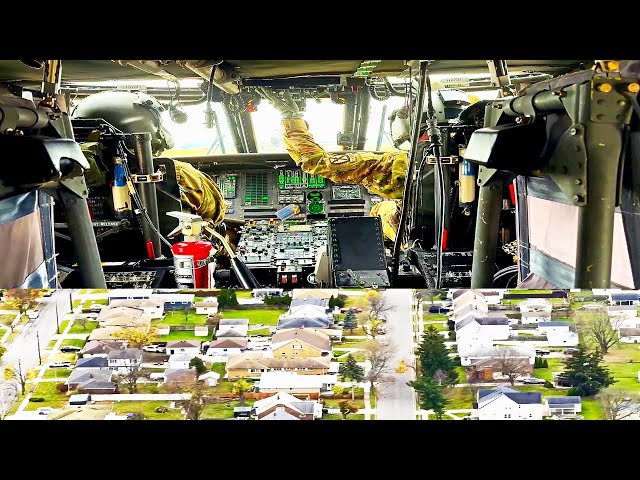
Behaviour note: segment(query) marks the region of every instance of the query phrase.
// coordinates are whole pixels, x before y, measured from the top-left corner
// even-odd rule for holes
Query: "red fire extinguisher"
[[[168,212],[167,215],[177,218],[180,222],[179,226],[168,235],[171,239],[182,232],[184,240],[173,245],[172,250],[174,262],[176,283],[178,288],[210,288],[214,287],[213,273],[215,268],[213,245],[201,236],[203,225],[208,224],[200,216],[181,212]]]

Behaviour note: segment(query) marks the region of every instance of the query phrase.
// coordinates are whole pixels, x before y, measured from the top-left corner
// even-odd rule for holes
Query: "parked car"
[[[71,362],[67,361],[61,361],[59,362],[50,363],[49,368],[67,368],[71,367]]]
[[[94,320],[98,318],[98,315],[99,314],[91,312],[93,313],[86,313],[85,316],[87,319]]]
[[[153,345],[144,346],[143,349],[144,352],[155,353],[165,353],[167,349],[163,346],[153,344]]]
[[[536,349],[535,351],[537,356],[538,355],[542,356],[549,355],[551,352],[549,350],[541,349]]]
[[[525,384],[530,384],[534,385],[539,384],[545,384],[546,381],[543,379],[532,377],[528,377],[520,379],[521,382]]]
[[[342,307],[340,310],[341,313],[346,313],[351,309],[353,309],[355,313],[362,313],[364,309],[360,308],[346,307]]]
[[[66,345],[68,346],[62,346],[60,349],[61,352],[66,353],[72,353],[80,351],[83,348],[76,346]]]
[[[575,348],[568,348],[564,350],[563,349],[563,354],[567,355],[571,355],[577,352],[579,350]]]
[[[28,318],[32,320],[35,319],[37,319],[39,315],[39,311],[32,311],[27,314]]]
[[[89,308],[91,310],[94,312],[98,312],[104,308],[105,306],[106,305],[98,304],[91,304]]]
[[[48,415],[56,409],[49,407],[41,407],[36,410],[36,411],[38,414],[39,415]]]
[[[442,314],[447,313],[451,310],[449,308],[438,306],[430,306],[428,310],[429,313],[436,314]]]

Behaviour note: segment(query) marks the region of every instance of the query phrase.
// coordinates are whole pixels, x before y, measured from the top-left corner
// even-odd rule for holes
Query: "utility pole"
[[[56,301],[54,303],[55,307],[56,323],[57,331],[56,329],[57,334],[60,334],[59,320],[58,315],[58,309],[57,298]]]
[[[70,289],[69,292],[69,313],[73,313],[73,301],[72,296],[73,290]]]
[[[37,344],[39,361],[39,365],[42,365],[41,354],[40,346],[39,333],[40,332],[36,331],[37,340]]]

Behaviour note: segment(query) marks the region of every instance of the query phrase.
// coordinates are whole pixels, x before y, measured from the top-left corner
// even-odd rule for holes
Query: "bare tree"
[[[524,374],[528,373],[529,369],[528,360],[525,358],[517,357],[515,351],[512,349],[507,348],[502,350],[499,357],[499,367],[502,375],[507,377],[511,385],[514,385],[516,378]]]
[[[146,375],[143,371],[141,358],[132,363],[118,368],[118,374],[114,377],[114,381],[119,385],[124,386],[130,394],[137,393],[137,383],[139,379],[146,376]]]
[[[605,390],[598,393],[595,397],[597,401],[603,408],[606,420],[620,420],[635,414],[640,414],[640,398],[636,398],[636,402],[633,402],[632,393],[621,390]]]
[[[36,377],[36,372],[32,370],[24,370],[21,365],[21,361],[19,359],[17,368],[13,368],[11,365],[5,367],[4,372],[4,379],[7,381],[11,381],[15,380],[19,383],[21,387],[21,392],[23,396],[26,391],[26,383]]]
[[[165,388],[167,392],[172,393],[189,394],[189,398],[175,403],[179,405],[185,410],[185,420],[199,420],[207,404],[212,403],[212,400],[204,383],[200,381],[196,380],[188,383],[182,383],[179,385],[170,385]]]
[[[382,382],[391,382],[395,380],[390,374],[395,370],[393,359],[396,349],[395,345],[389,343],[383,343],[376,340],[371,340],[363,343],[362,347],[365,353],[365,358],[370,362],[371,366],[365,375],[364,379],[370,382],[371,389],[375,391],[375,384]]]
[[[84,330],[88,329],[87,328],[88,319],[85,317],[81,315],[76,315],[74,318],[73,323],[79,326]]]
[[[576,312],[576,325],[588,339],[594,340],[603,354],[608,353],[609,348],[613,346],[619,342],[618,329],[623,320],[623,317],[614,316],[609,318],[608,312],[603,309],[591,312]]]

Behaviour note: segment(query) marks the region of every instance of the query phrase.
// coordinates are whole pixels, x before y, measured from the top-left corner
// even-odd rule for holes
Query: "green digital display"
[[[326,185],[326,178],[316,175],[309,174],[299,169],[284,169],[279,171],[278,176],[278,189],[285,189],[316,188],[324,188]]]
[[[221,175],[214,178],[215,182],[217,185],[224,199],[232,199],[236,198],[236,191],[237,175]]]

